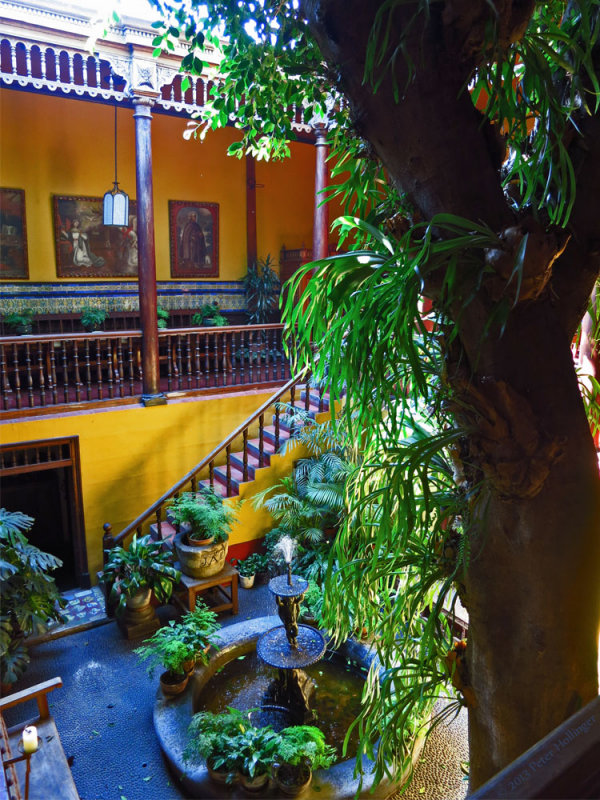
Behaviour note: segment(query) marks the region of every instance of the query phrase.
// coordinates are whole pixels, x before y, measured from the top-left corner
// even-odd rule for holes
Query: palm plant
[[[271,257],[269,253],[264,260],[260,259],[257,264],[251,265],[248,270],[243,282],[246,298],[248,323],[253,324],[262,324],[269,322],[278,305],[278,294],[280,286],[279,277],[272,267]]]

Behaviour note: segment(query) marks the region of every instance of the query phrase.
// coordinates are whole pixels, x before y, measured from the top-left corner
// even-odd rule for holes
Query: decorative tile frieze
[[[0,311],[5,314],[30,308],[37,314],[53,314],[80,313],[83,307],[103,308],[108,311],[139,311],[138,287],[136,282],[128,282],[26,283],[3,282],[0,286]],[[194,309],[207,302],[216,302],[223,311],[238,311],[247,309],[242,281],[158,281],[157,286],[158,303],[167,310]]]

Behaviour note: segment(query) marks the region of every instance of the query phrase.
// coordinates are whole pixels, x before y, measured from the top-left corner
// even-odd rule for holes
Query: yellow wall
[[[105,522],[110,522],[116,535],[197,464],[258,408],[272,393],[247,392],[190,400],[170,401],[168,405],[144,408],[136,406],[118,407],[59,416],[47,416],[2,423],[0,437],[3,443],[16,443],[62,436],[79,436],[83,500],[89,568],[92,578],[101,565],[101,549],[102,527]],[[262,535],[255,522],[249,530],[243,525],[232,539],[234,543]]]
[[[101,196],[113,185],[113,106],[4,89],[0,93],[0,186],[25,189],[30,281],[57,281],[51,195]],[[182,139],[187,120],[154,112],[152,125],[153,177],[157,280],[169,280],[170,274],[168,200],[192,200],[218,203],[220,207],[220,280],[234,280],[242,277],[246,269],[246,194],[245,161],[225,156],[226,147],[239,136],[233,128],[210,132],[204,142]],[[293,144],[291,159],[275,164],[257,164],[257,213],[258,253],[262,258],[269,252],[277,262],[281,246],[293,248],[311,244],[314,182],[314,146],[305,144]],[[122,108],[118,112],[118,175],[121,188],[135,199],[135,139],[133,111]]]

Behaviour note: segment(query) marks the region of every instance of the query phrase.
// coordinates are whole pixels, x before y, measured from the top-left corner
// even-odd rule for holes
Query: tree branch
[[[419,12],[420,4],[400,4],[380,21],[382,26],[375,53],[367,55],[379,4],[357,0],[304,0],[302,8],[325,59],[337,69],[342,90],[349,100],[352,114],[359,133],[369,140],[399,189],[406,193],[425,219],[442,212],[477,220],[484,219],[493,228],[500,231],[514,219],[502,193],[497,161],[490,151],[480,114],[474,109],[466,87],[472,64],[464,63],[463,54],[450,49],[454,40],[448,36],[442,16],[445,4],[430,4],[428,14]],[[373,68],[375,80],[380,81],[375,92],[371,81],[365,79],[365,67]],[[388,33],[389,44],[383,53],[380,42]]]

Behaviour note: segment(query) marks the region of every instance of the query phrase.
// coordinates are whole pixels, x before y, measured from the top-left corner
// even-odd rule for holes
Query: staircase
[[[122,544],[136,532],[140,536],[149,531],[154,538],[170,546],[176,531],[169,519],[168,504],[170,500],[185,491],[197,491],[200,486],[210,487],[225,498],[237,497],[241,492],[247,494],[247,486],[257,479],[257,470],[269,467],[273,456],[279,452],[282,444],[291,437],[290,422],[284,418],[285,412],[280,405],[290,405],[306,413],[315,420],[318,414],[329,411],[328,397],[320,390],[309,386],[305,374],[290,380],[268,400],[247,420],[227,437],[225,441],[216,448],[151,506],[117,535],[113,536],[110,524],[104,524],[103,555],[105,560],[105,551]]]
[[[243,435],[243,448],[236,452],[226,452],[227,457],[225,465],[213,467],[212,478],[200,479],[199,486],[210,488],[225,499],[238,497],[243,485],[255,482],[256,470],[270,466],[272,456],[278,453],[283,445],[292,435],[292,421],[283,418],[277,411],[271,417],[271,424],[259,428],[259,435],[253,439]],[[305,385],[298,385],[299,398],[287,404],[303,412],[314,420],[319,413],[326,412],[329,408],[328,398],[320,395]],[[172,523],[169,510],[166,511],[166,519],[160,523],[153,523],[150,527],[151,536],[156,540],[162,540],[167,546],[172,547],[174,537],[177,531]]]

